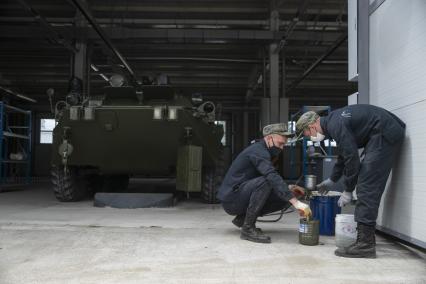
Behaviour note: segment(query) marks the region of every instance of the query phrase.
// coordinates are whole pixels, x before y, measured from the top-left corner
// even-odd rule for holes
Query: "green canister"
[[[299,243],[305,245],[309,245],[311,246],[318,245],[319,241],[319,220],[310,220],[306,218],[302,218],[300,219],[299,232]]]

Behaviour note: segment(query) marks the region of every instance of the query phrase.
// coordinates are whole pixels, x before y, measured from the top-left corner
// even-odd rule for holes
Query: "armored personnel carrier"
[[[223,135],[223,127],[215,124],[215,106],[211,101],[195,104],[190,100],[177,94],[171,86],[149,85],[136,88],[119,84],[117,86],[104,87],[104,95],[82,100],[80,96],[71,95],[56,111],[57,125],[53,132],[52,168],[51,173],[54,192],[57,199],[61,201],[77,201],[94,192],[122,190],[127,188],[130,176],[161,177],[176,177],[176,190],[186,192],[200,192],[203,199],[210,204],[216,202],[215,194],[224,174],[221,139]]]

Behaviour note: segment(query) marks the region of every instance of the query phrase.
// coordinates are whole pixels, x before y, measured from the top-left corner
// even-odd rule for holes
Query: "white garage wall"
[[[370,32],[369,37],[370,45],[370,68],[369,77],[370,103],[384,108],[393,112],[407,124],[406,139],[382,200],[378,221],[378,225],[383,230],[421,246],[426,247],[426,100],[426,0],[411,0],[407,1],[395,0],[386,0],[381,6],[370,15]]]

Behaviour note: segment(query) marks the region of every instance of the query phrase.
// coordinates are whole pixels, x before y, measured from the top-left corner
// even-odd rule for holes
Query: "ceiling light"
[[[109,82],[109,78],[108,77],[101,73],[99,74],[105,81]]]
[[[230,27],[226,25],[204,25],[200,24],[202,25],[194,25],[194,28],[203,29],[226,29]]]
[[[90,65],[90,66],[93,71],[97,72],[100,70],[97,68],[98,67],[93,64]]]

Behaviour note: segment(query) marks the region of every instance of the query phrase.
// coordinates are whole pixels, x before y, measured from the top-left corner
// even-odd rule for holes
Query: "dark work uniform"
[[[262,139],[247,147],[241,152],[233,162],[226,175],[221,186],[218,191],[217,198],[222,201],[223,208],[229,215],[238,215],[245,214],[250,202],[250,198],[255,190],[271,191],[261,212],[260,216],[283,209],[288,208],[291,204],[287,201],[294,197],[292,192],[288,190],[288,186],[277,172],[271,161],[271,156],[266,145],[265,141]]]
[[[325,136],[336,140],[340,152],[330,179],[335,182],[343,175],[343,181],[346,187],[346,191],[352,192],[357,186],[357,202],[355,212],[355,221],[371,226],[375,226],[381,198],[396,155],[405,136],[405,125],[398,117],[384,109],[371,105],[352,105],[333,111],[328,116],[320,118],[320,124]],[[365,158],[360,162],[358,149],[364,148]]]

